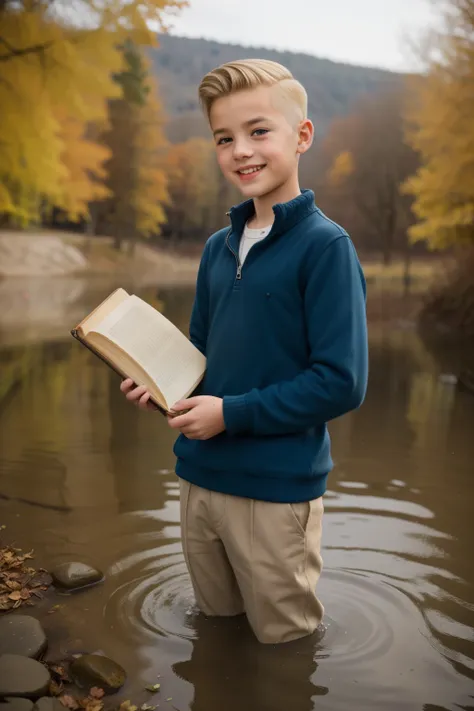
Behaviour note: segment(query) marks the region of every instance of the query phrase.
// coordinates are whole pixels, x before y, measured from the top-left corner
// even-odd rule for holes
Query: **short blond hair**
[[[300,82],[296,80],[290,71],[282,65],[273,61],[262,59],[244,59],[226,63],[214,69],[203,77],[199,87],[199,96],[200,102],[208,118],[213,104],[217,99],[240,91],[252,89],[261,86],[274,86],[278,85],[285,100],[292,103],[301,112],[301,119],[306,119],[308,100],[306,91]]]

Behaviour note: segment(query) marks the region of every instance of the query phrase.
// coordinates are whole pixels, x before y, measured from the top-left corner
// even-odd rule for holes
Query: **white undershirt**
[[[264,239],[269,233],[273,225],[271,225],[261,228],[253,229],[255,228],[249,228],[246,223],[240,242],[239,251],[239,259],[242,266],[251,248],[258,242]]]

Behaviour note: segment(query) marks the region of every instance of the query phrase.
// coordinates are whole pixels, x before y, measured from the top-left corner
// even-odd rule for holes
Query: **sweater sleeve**
[[[204,355],[206,355],[206,351],[209,321],[209,303],[208,280],[207,271],[209,255],[209,243],[207,243],[203,252],[197,276],[196,291],[191,315],[189,332],[191,341],[196,348]]]
[[[365,396],[368,373],[368,354],[365,297],[365,281],[352,241],[345,235],[341,235],[327,247],[322,254],[305,265],[308,271],[303,300],[309,349],[309,363],[307,368],[291,380],[276,383],[261,389],[254,389],[241,395],[224,397],[223,411],[226,428],[230,435],[249,434],[259,436],[289,434],[322,424],[360,406]]]

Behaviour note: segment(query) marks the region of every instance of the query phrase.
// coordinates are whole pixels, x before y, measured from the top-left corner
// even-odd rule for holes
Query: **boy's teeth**
[[[239,171],[240,173],[245,174],[249,174],[260,170],[261,169],[261,165],[260,167],[251,168],[247,169],[243,169]]]

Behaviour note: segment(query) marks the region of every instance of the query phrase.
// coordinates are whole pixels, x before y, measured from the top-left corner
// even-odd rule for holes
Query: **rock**
[[[64,711],[64,707],[58,699],[53,697],[42,697],[35,703],[34,707],[34,711]]]
[[[62,564],[56,567],[51,573],[55,585],[65,588],[69,590],[74,590],[100,582],[104,577],[101,572],[83,563],[76,562]]]
[[[48,691],[51,678],[49,673],[45,666],[38,662],[27,657],[11,654],[3,654],[0,658],[0,697],[26,697],[36,699],[44,695]]]
[[[38,658],[44,651],[47,645],[47,641],[45,633],[39,621],[30,616],[22,615],[13,615],[0,618],[0,655],[5,654],[13,654],[33,658]]]
[[[34,707],[33,701],[25,698],[16,698],[12,697],[10,698],[6,698],[4,703],[0,702],[0,711],[31,711]]]
[[[57,275],[68,274],[85,268],[88,264],[87,260],[79,249],[71,245],[66,244],[64,240],[55,235],[33,234],[0,234],[0,276],[12,276]]]
[[[72,663],[70,669],[70,673],[77,684],[88,688],[96,686],[109,693],[116,691],[122,687],[126,679],[126,673],[122,667],[105,656],[91,654],[81,656]]]

